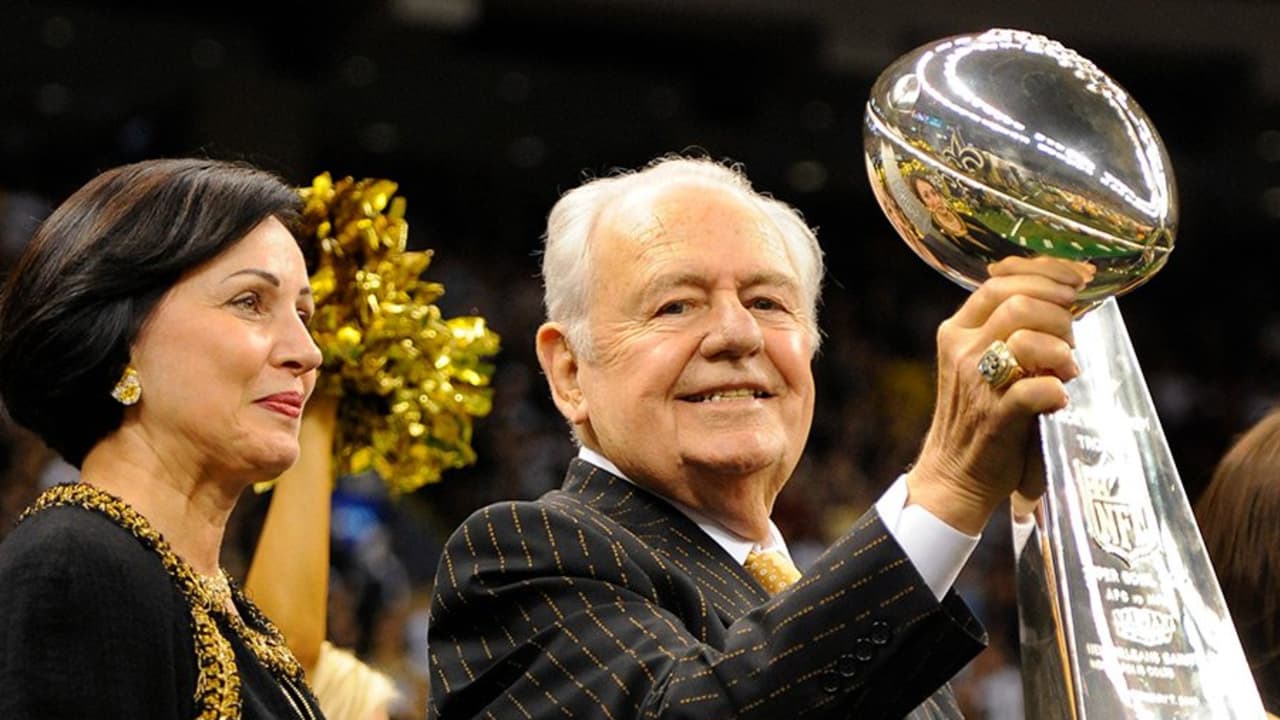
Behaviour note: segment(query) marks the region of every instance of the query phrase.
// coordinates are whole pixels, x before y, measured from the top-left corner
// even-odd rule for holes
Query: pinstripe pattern
[[[473,514],[448,542],[438,570],[429,631],[431,678],[430,716],[447,720],[466,718],[698,718],[902,718],[924,701],[981,648],[983,630],[955,594],[938,603],[872,510],[797,583],[772,599],[739,565],[685,516],[660,499],[581,460],[573,460],[564,487],[535,501],[494,504]],[[948,692],[929,700],[913,718],[960,717]]]

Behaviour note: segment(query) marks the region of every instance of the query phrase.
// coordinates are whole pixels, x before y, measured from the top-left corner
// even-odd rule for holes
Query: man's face
[[[795,265],[779,232],[762,216],[725,190],[686,184],[660,189],[650,202],[635,202],[604,211],[592,239],[593,280],[590,317],[593,345],[589,358],[578,358],[577,378],[583,401],[575,421],[585,443],[603,453],[635,481],[716,517],[771,512],[773,500],[797,464],[811,425],[814,391],[811,363],[815,340]]]

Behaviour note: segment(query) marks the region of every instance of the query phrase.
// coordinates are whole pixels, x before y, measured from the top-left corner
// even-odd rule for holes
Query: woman
[[[41,225],[7,282],[0,304],[0,394],[11,415],[82,471],[80,483],[55,487],[39,497],[0,549],[0,718],[320,718],[299,664],[272,626],[217,565],[225,524],[239,494],[252,483],[277,477],[297,459],[300,418],[322,358],[306,328],[312,305],[304,258],[289,228],[299,206],[298,194],[275,177],[245,166],[205,160],[160,160],[111,169],[77,191]]]
[[[1208,487],[1196,503],[1196,517],[1264,705],[1272,719],[1280,712],[1280,481],[1280,410],[1274,410],[1241,437],[1221,460]]]

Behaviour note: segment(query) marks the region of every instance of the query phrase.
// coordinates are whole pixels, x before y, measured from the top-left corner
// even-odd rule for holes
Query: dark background
[[[467,512],[494,498],[535,495],[557,484],[571,449],[567,432],[548,400],[530,350],[541,312],[536,253],[546,213],[560,193],[590,175],[690,148],[742,162],[757,186],[797,206],[818,229],[830,262],[822,325],[828,337],[816,369],[822,395],[807,457],[779,503],[777,521],[800,550],[830,542],[912,458],[929,416],[934,327],[963,300],[963,293],[917,260],[893,233],[869,192],[861,152],[861,114],[872,80],[894,58],[931,39],[1000,25],[1040,32],[1076,49],[1125,86],[1149,114],[1167,144],[1179,186],[1182,221],[1176,249],[1164,272],[1120,303],[1189,493],[1194,499],[1229,441],[1272,404],[1279,385],[1280,305],[1274,276],[1280,230],[1280,3],[1258,0],[1033,3],[917,1],[913,3],[761,0],[424,0],[178,3],[0,1],[0,246],[11,256],[43,212],[102,169],[142,158],[198,154],[251,160],[302,186],[318,173],[393,178],[409,202],[411,243],[437,253],[427,276],[446,283],[445,315],[482,313],[505,342],[496,364],[494,413],[476,424],[479,463],[392,505],[377,497],[363,504],[394,534],[409,579],[428,581],[439,541]],[[362,514],[336,509],[335,528]]]

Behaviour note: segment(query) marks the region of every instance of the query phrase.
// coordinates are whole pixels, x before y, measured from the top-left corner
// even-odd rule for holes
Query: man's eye
[[[666,303],[660,307],[657,314],[660,315],[676,315],[684,313],[688,307],[687,303],[683,301],[674,301]]]
[[[756,298],[750,301],[750,308],[757,310],[774,310],[781,309],[781,305],[773,299],[761,297],[762,298]]]

